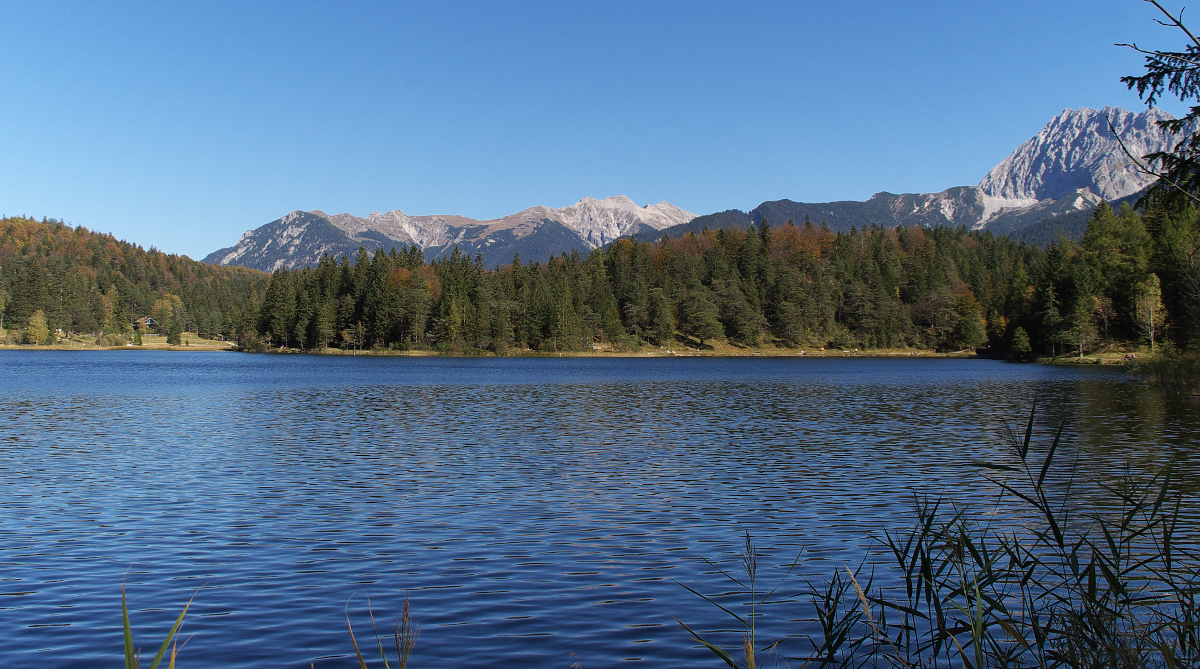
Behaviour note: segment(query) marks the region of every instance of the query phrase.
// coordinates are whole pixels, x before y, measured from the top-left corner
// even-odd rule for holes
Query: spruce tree
[[[182,343],[182,327],[180,319],[172,319],[167,329],[167,344],[177,346]]]
[[[719,320],[717,306],[710,301],[700,296],[693,294],[688,297],[684,304],[685,319],[685,333],[696,338],[699,342],[700,347],[704,346],[706,341],[718,339],[723,335],[723,329]]]
[[[669,299],[661,288],[651,289],[649,296],[651,325],[649,334],[652,341],[661,346],[669,346],[673,340],[676,328],[673,313],[673,308]]]

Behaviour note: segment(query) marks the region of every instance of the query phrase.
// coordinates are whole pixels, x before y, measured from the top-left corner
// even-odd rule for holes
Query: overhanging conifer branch
[[[1161,12],[1170,19],[1169,23],[1159,20],[1158,23],[1168,27],[1173,26],[1183,31],[1199,49],[1200,47],[1200,40],[1183,24],[1182,20],[1183,8],[1180,9],[1178,16],[1172,14],[1167,10],[1156,0],[1144,0],[1155,6]]]
[[[1117,131],[1111,119],[1105,116],[1110,131],[1116,139],[1124,154],[1133,161],[1139,172],[1154,178],[1176,190],[1194,203],[1200,205],[1200,198],[1186,189],[1178,182],[1165,173],[1157,171],[1149,167],[1139,158],[1133,155]]]

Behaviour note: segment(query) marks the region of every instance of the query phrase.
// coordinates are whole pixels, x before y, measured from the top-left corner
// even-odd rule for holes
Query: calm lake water
[[[671,579],[714,594],[730,590],[700,557],[732,561],[747,530],[767,552],[765,570],[774,573],[804,546],[809,576],[859,562],[881,528],[906,526],[914,489],[986,505],[996,492],[978,461],[1013,462],[1000,433],[1002,421],[1024,421],[1033,395],[1040,397],[1039,438],[1067,417],[1068,452],[1091,477],[1150,471],[1180,452],[1185,487],[1196,481],[1200,420],[1197,402],[1132,384],[1116,368],[1013,365],[983,360],[781,359],[486,359],[317,357],[204,353],[0,351],[0,654],[6,667],[121,667],[120,586],[125,577],[136,641],[150,657],[184,603],[194,595],[180,667],[355,667],[344,614],[347,602],[361,643],[367,635],[366,596],[388,627],[408,596],[421,629],[413,667],[609,667],[623,662],[646,667],[719,666],[682,636],[671,617],[713,629],[726,621]],[[805,615],[779,609],[780,620]]]

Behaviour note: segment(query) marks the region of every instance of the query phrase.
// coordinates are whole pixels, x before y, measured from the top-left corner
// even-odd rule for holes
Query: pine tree
[[[182,327],[180,319],[172,319],[167,329],[167,344],[177,346],[182,343]]]
[[[676,328],[673,313],[673,308],[669,299],[661,288],[655,288],[650,291],[649,297],[651,326],[649,334],[652,341],[661,346],[669,346],[674,337]]]
[[[689,296],[685,302],[685,333],[696,338],[699,342],[700,347],[703,347],[706,341],[718,339],[723,335],[723,329],[719,320],[717,306],[710,301],[694,294]]]
[[[296,310],[295,324],[293,328],[293,337],[296,341],[299,348],[304,349],[306,342],[310,342],[308,335],[309,327],[313,317],[313,309],[309,291],[301,288],[299,292]]]
[[[450,302],[448,313],[446,319],[446,326],[445,330],[446,342],[453,347],[457,347],[461,345],[463,332],[463,317],[457,300],[452,298]]]
[[[322,302],[317,309],[315,320],[315,336],[317,341],[319,341],[322,348],[328,347],[329,341],[336,333],[334,307],[331,302]]]

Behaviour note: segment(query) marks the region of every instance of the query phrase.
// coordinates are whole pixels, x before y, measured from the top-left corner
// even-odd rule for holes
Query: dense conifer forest
[[[515,347],[543,351],[582,350],[600,344],[704,347],[718,340],[752,348],[769,343],[793,347],[852,349],[908,348],[958,352],[984,347],[996,355],[1022,358],[1170,339],[1187,347],[1196,333],[1197,313],[1175,262],[1157,242],[1172,220],[1103,206],[1092,217],[1082,242],[1060,241],[1043,248],[960,228],[858,229],[836,235],[810,222],[723,228],[647,243],[624,239],[584,256],[573,252],[542,263],[514,263],[488,271],[481,260],[457,253],[429,265],[415,247],[343,259],[324,258],[316,268],[274,272],[263,300],[244,311],[259,317],[242,322],[241,343],[301,348],[339,347],[417,349],[463,352],[502,351]],[[1185,224],[1195,227],[1194,212]]]
[[[152,316],[164,332],[190,330],[205,336],[231,332],[244,317],[240,309],[264,291],[270,277],[260,272],[237,267],[210,266],[179,255],[167,254],[56,221],[15,217],[0,219],[0,311],[10,344],[18,339],[11,331],[18,328],[27,330],[31,320],[49,336],[60,329],[63,334],[89,333],[114,345],[131,339],[133,320]]]
[[[749,348],[770,345],[805,348],[975,351],[1019,359],[1096,351],[1114,345],[1195,347],[1200,314],[1175,250],[1163,241],[1197,226],[1195,211],[1171,217],[1102,206],[1092,215],[1081,243],[1064,240],[1043,247],[961,228],[854,229],[838,235],[810,222],[709,229],[655,242],[620,241],[582,257],[579,253],[486,269],[481,258],[457,253],[429,264],[418,247],[321,260],[317,267],[266,274],[241,268],[212,266],[57,223],[14,218],[0,220],[0,296],[6,328],[46,329],[126,337],[132,320],[152,316],[159,330],[235,338],[242,348],[431,350],[462,353],[589,350],[596,345],[706,348],[718,341]]]

